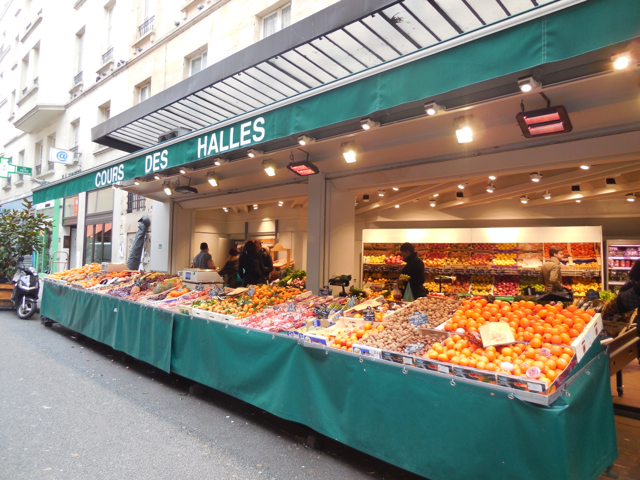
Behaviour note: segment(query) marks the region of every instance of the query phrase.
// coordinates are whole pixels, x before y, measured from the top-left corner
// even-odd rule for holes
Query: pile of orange
[[[539,348],[545,343],[555,345],[570,345],[592,319],[596,312],[592,310],[585,311],[574,306],[570,306],[564,309],[562,305],[540,305],[530,301],[510,302],[497,300],[489,304],[485,298],[475,301],[466,301],[461,308],[454,312],[452,319],[446,322],[444,329],[453,332],[460,328],[468,332],[477,332],[479,327],[489,322],[504,322],[509,324],[516,340],[526,342],[533,348]]]
[[[365,322],[363,328],[356,329],[348,331],[339,332],[336,337],[330,337],[329,339],[333,348],[340,349],[346,351],[353,351],[352,345],[359,342],[357,340],[369,338],[370,333],[377,333],[383,331],[385,327],[381,324],[374,327],[371,322]]]
[[[459,335],[455,335],[441,343],[436,343],[423,357],[448,363],[527,378],[528,368],[535,367],[539,369],[539,380],[549,385],[555,380],[570,363],[574,353],[571,348],[545,343],[538,348],[522,343],[517,343],[509,346],[499,347],[490,346],[485,348],[478,347]]]

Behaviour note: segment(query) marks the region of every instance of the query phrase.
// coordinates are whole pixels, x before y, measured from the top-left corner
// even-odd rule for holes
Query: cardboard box
[[[302,334],[302,339],[304,340],[304,344],[315,344],[324,346],[328,346],[329,342],[329,341],[328,337],[323,336],[319,335],[309,334]]]
[[[210,319],[210,314],[211,312],[206,310],[202,310],[195,307],[191,309],[191,314],[193,317],[200,318],[208,320]]]
[[[353,347],[353,353],[364,356],[369,356],[367,357],[382,359],[382,349],[377,348],[358,344],[353,344],[352,349]]]
[[[575,351],[577,360],[580,361],[603,329],[603,323],[601,314],[597,313],[589,323],[585,329],[580,334],[572,343],[571,346]]]
[[[415,362],[415,357],[397,352],[393,352],[382,350],[381,353],[381,358],[384,360],[391,361],[391,362],[407,366],[413,366]]]
[[[239,320],[235,317],[230,315],[226,315],[214,312],[209,312],[208,311],[209,315],[208,319],[223,322],[228,322],[235,323]]]

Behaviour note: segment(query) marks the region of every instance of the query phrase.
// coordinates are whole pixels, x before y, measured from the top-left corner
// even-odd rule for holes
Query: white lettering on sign
[[[251,144],[253,142],[260,142],[266,137],[265,122],[264,117],[259,117],[253,121],[249,121],[241,124],[239,128],[239,139],[236,130],[236,126],[203,136],[198,138],[197,151],[197,159],[207,157]],[[145,165],[146,165],[146,171],[149,172],[152,161],[148,155]]]
[[[108,185],[124,180],[124,165],[120,163],[120,165],[112,167],[108,169],[103,170],[96,173],[95,182],[96,189]]]
[[[145,173],[156,172],[167,168],[168,164],[168,150],[163,150],[163,151],[148,155],[145,158]]]

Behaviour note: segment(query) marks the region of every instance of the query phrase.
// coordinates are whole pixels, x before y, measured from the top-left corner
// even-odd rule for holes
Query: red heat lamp
[[[300,176],[307,176],[317,174],[319,173],[319,169],[312,163],[306,160],[297,162],[293,162],[287,165],[288,169]]]
[[[564,106],[558,106],[527,112],[522,112],[517,115],[516,119],[523,133],[526,138],[531,138],[563,133],[567,133],[572,131],[572,125],[567,112]]]

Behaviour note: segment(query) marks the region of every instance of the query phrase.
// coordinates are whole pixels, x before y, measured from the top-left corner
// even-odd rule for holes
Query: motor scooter
[[[39,294],[39,279],[36,270],[32,267],[24,267],[20,265],[24,258],[20,257],[18,260],[17,270],[13,278],[14,287],[11,298],[12,303],[18,317],[25,320],[31,318],[37,310],[37,302]]]

